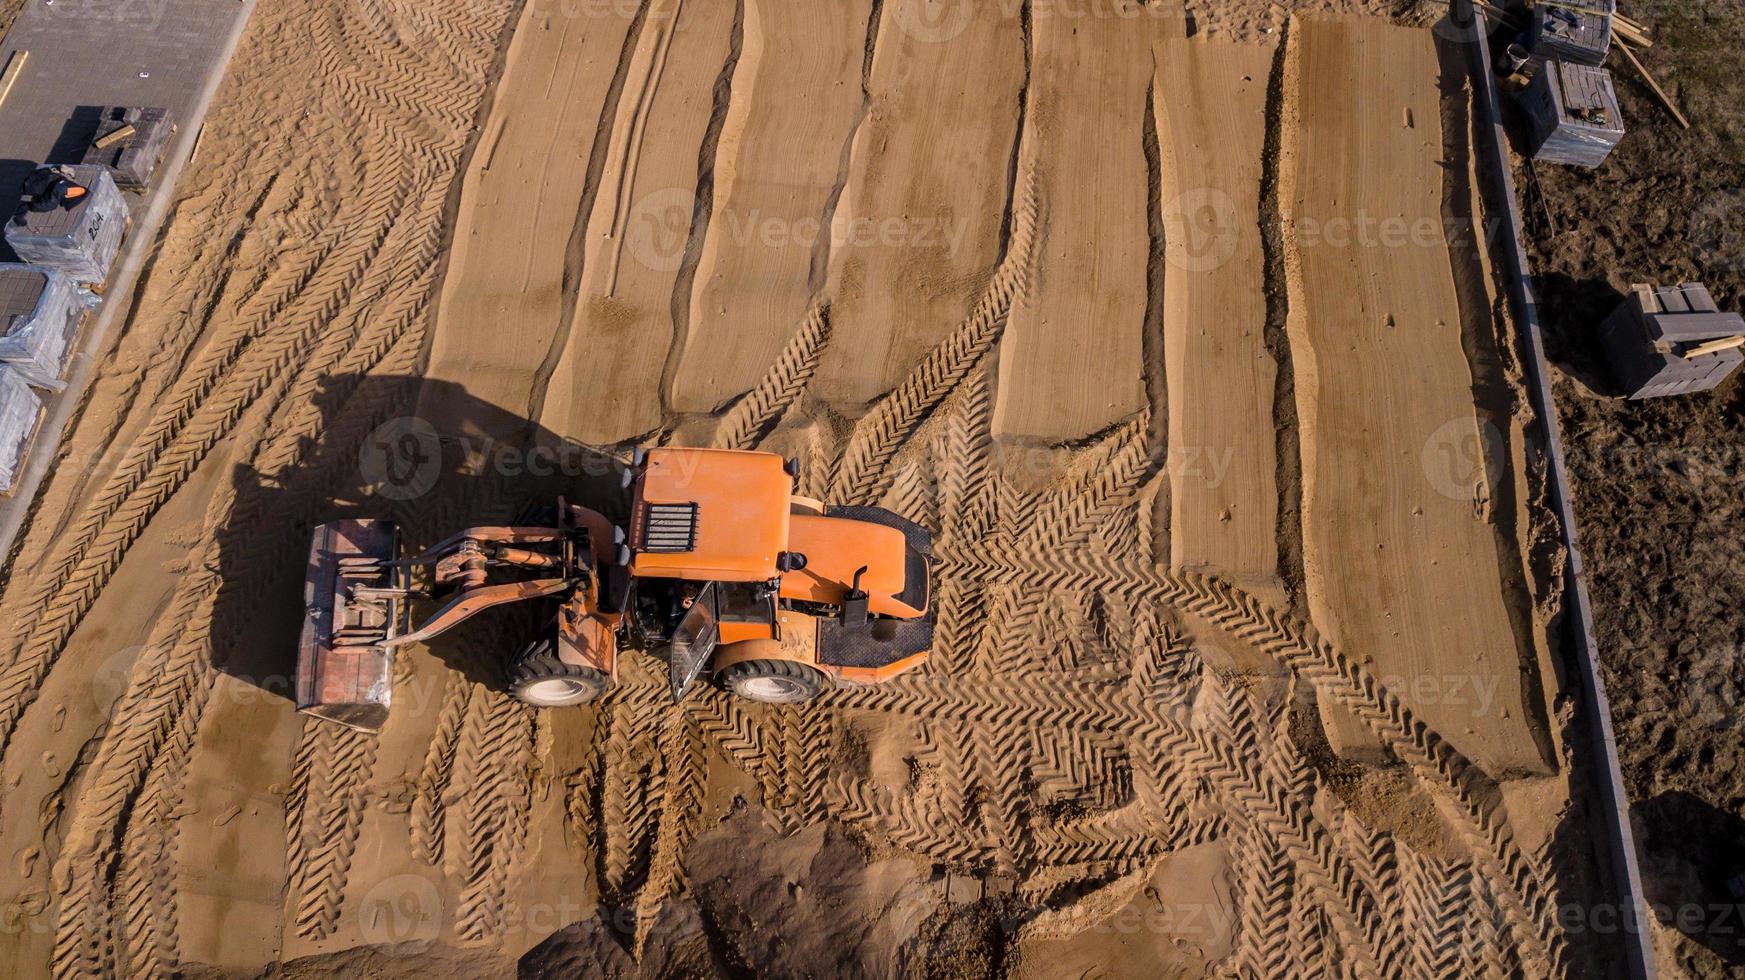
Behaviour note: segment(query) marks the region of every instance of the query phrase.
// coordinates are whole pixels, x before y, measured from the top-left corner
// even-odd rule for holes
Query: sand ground
[[[1555,855],[1586,847],[1560,746],[1524,530],[1539,519],[1518,453],[1467,458],[1483,423],[1521,424],[1482,261],[1441,238],[1420,249],[1323,247],[1332,218],[1443,219],[1470,205],[1470,177],[1457,165],[1465,98],[1427,31],[1368,20],[1287,20],[1250,4],[1180,7],[934,6],[653,1],[572,13],[496,0],[447,5],[289,1],[256,14],[148,279],[13,558],[0,609],[11,629],[0,672],[4,957],[28,974],[417,975],[811,972],[1306,974],[1338,964],[1360,975],[1586,974],[1595,948],[1560,929],[1555,905],[1582,893]],[[586,710],[535,712],[495,691],[497,665],[535,624],[532,612],[481,621],[399,661],[393,720],[378,737],[300,719],[285,700],[309,527],[339,514],[393,515],[416,544],[561,492],[613,511],[618,461],[633,442],[768,448],[798,458],[807,495],[890,507],[932,528],[940,558],[937,655],[924,672],[799,709],[742,704],[711,688],[672,706],[657,662],[628,657],[611,697]],[[1352,161],[1382,147],[1400,165],[1371,170]]]

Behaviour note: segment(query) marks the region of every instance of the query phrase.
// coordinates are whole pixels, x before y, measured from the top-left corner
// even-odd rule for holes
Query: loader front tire
[[[812,700],[823,690],[825,678],[820,671],[805,664],[786,660],[751,660],[733,664],[722,670],[718,676],[719,681],[739,697],[758,702],[777,704],[801,703]]]
[[[596,700],[605,692],[610,683],[609,675],[596,668],[575,666],[564,662],[558,656],[555,639],[547,637],[529,643],[510,665],[507,678],[509,693],[520,701],[535,707],[563,707],[583,704]]]

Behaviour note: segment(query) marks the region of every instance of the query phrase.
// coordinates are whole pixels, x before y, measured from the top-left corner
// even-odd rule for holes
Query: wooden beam
[[[1740,347],[1745,347],[1745,336],[1728,337],[1708,342],[1683,352],[1681,356],[1688,360]]]
[[[1614,23],[1614,33],[1619,41],[1628,43],[1644,49],[1653,47],[1653,41],[1644,33],[1637,28],[1626,26],[1622,21]]]
[[[28,51],[24,49],[18,49],[10,57],[4,69],[0,71],[0,102],[3,102],[22,70],[28,57]]]
[[[1691,124],[1633,51],[1626,45],[1616,46],[1635,67],[1656,95],[1684,129],[1691,129]]]
[[[134,136],[137,131],[133,123],[128,123],[113,131],[100,137],[94,141],[94,146],[99,149],[103,149]]]

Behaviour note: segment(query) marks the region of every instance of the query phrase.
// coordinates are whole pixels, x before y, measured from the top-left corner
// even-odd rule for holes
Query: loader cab
[[[871,683],[921,663],[931,640],[929,564],[930,538],[924,530],[885,510],[869,507],[828,507],[793,495],[794,471],[781,457],[767,453],[663,447],[638,456],[630,471],[634,490],[628,538],[634,609],[629,625],[633,644],[667,652],[676,697],[707,666],[737,691],[735,678],[752,687],[738,693],[761,700],[777,700],[775,687],[794,685],[792,701],[813,695],[820,677]],[[771,664],[786,664],[790,674],[770,674]]]
[[[631,570],[636,579],[680,579],[689,581],[734,583],[765,582],[778,577],[778,559],[787,546],[790,529],[790,499],[794,482],[781,457],[771,454],[702,449],[659,449],[649,451],[632,473],[635,488],[629,537],[632,553]]]

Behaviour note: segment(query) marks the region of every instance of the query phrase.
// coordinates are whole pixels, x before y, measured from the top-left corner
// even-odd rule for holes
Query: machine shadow
[[[1745,869],[1745,821],[1723,808],[1684,791],[1667,791],[1633,806],[1632,819],[1641,848],[1644,895],[1656,918],[1665,926],[1678,931],[1710,950],[1732,969],[1745,965]]]
[[[629,504],[625,465],[610,452],[565,440],[516,413],[474,398],[462,385],[413,377],[336,375],[326,378],[309,403],[284,410],[280,416],[296,434],[283,443],[269,443],[234,467],[229,488],[234,499],[218,532],[220,584],[215,601],[212,655],[216,669],[288,701],[292,696],[305,602],[302,584],[314,527],[341,518],[392,518],[400,530],[403,554],[412,555],[464,527],[509,523],[532,507],[552,504],[561,496],[624,521]],[[488,611],[430,642],[429,651],[479,683],[500,684],[503,655],[522,644],[551,611],[526,602]],[[414,604],[414,619],[430,611]]]
[[[1560,273],[1535,277],[1543,336],[1548,360],[1592,395],[1611,398],[1622,397],[1624,390],[1607,361],[1600,328],[1626,297],[1604,280],[1578,280]]]

